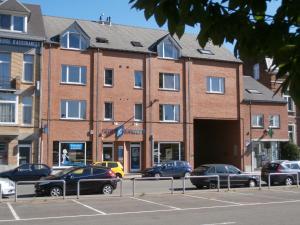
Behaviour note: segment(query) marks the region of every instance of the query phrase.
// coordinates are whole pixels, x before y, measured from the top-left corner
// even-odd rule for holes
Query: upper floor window
[[[22,32],[26,32],[26,17],[22,16],[16,16],[5,14],[0,14],[0,29],[13,31]]]
[[[17,97],[16,95],[8,94],[4,94],[0,93],[0,123],[9,124],[14,124],[16,123],[17,113]]]
[[[135,71],[134,74],[134,87],[137,88],[142,88],[143,84],[143,72],[141,71]]]
[[[24,54],[23,59],[24,70],[23,73],[23,81],[28,82],[33,82],[34,70],[34,56],[32,55]]]
[[[0,53],[0,83],[4,82],[9,82],[10,80],[10,67],[11,57],[9,53]]]
[[[77,84],[86,84],[86,72],[87,70],[85,66],[78,66],[62,65],[62,74],[61,81],[62,83]]]
[[[23,113],[23,124],[32,124],[32,97],[23,97],[22,101]]]
[[[134,120],[137,121],[142,121],[143,119],[143,105],[141,104],[135,104],[134,113]]]
[[[207,92],[212,93],[217,93],[224,94],[225,78],[219,77],[207,77]]]
[[[105,69],[104,78],[104,86],[113,86],[113,70],[111,69]]]
[[[258,63],[254,65],[253,68],[253,73],[254,79],[259,80],[260,78],[260,67],[259,63]]]
[[[73,31],[68,31],[64,34],[63,35],[61,41],[61,46],[64,48],[79,50],[83,50],[87,48],[87,42],[81,34],[77,32]]]
[[[290,142],[295,143],[295,125],[293,124],[289,124],[288,127],[288,133]]]
[[[61,103],[61,118],[64,119],[85,119],[86,117],[86,101],[70,100],[62,100]]]
[[[295,105],[293,99],[292,100],[291,96],[287,95],[283,95],[284,98],[287,102],[288,112],[295,112]]]
[[[178,59],[180,54],[179,50],[170,39],[165,39],[165,40],[161,42],[158,46],[158,56],[163,58]]]
[[[269,127],[275,128],[279,128],[280,126],[280,116],[278,115],[270,115],[269,118]]]
[[[161,105],[159,105],[159,115],[160,121],[167,122],[179,122],[179,105],[165,104]]]
[[[252,115],[252,122],[251,120],[252,127],[256,128],[255,127],[261,128],[265,125],[263,125],[263,119],[264,121],[263,115],[259,114],[260,115]]]
[[[105,102],[104,105],[104,120],[113,120],[113,103],[111,102]]]
[[[180,88],[180,79],[178,74],[162,73],[160,73],[159,76],[159,88],[167,90],[177,90],[177,92]]]

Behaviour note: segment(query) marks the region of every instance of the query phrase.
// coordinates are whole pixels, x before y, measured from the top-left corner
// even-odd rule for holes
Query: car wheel
[[[208,187],[210,189],[216,189],[217,187],[216,183],[212,182],[209,182]]]
[[[188,177],[192,175],[188,172],[187,171],[184,175],[184,177]]]
[[[287,177],[285,180],[285,184],[286,186],[290,186],[293,185],[293,179],[291,177]]]
[[[109,184],[105,184],[102,188],[102,194],[107,195],[108,195],[113,193],[113,189],[112,185]]]
[[[255,180],[249,180],[248,185],[248,187],[256,187],[256,183]]]
[[[158,173],[156,173],[155,172],[154,177],[158,177],[157,178],[162,176]]]
[[[204,187],[201,185],[195,185],[197,189],[202,189]]]
[[[118,178],[122,178],[122,175],[119,173],[117,173],[116,176]]]
[[[59,187],[55,187],[57,186],[53,187],[50,189],[50,196],[55,197],[62,196],[63,194],[63,192],[61,188]]]

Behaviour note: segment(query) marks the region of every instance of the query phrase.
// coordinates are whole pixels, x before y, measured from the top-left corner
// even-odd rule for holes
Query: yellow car
[[[117,177],[122,178],[124,177],[124,172],[122,164],[120,162],[110,161],[105,161],[101,162],[95,162],[94,165],[97,165],[107,167],[111,169],[116,175]]]

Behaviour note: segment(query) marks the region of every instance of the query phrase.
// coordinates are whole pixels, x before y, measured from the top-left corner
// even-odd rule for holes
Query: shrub
[[[288,160],[299,160],[300,152],[298,146],[292,143],[286,143],[282,148],[281,155],[281,159]]]

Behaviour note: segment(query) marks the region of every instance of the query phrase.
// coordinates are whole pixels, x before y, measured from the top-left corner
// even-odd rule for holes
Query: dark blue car
[[[155,166],[154,167],[145,169],[142,173],[142,177],[171,177],[178,178],[186,176],[189,176],[192,170],[191,166],[190,165],[187,161],[171,160],[170,161],[166,161],[159,165]]]

